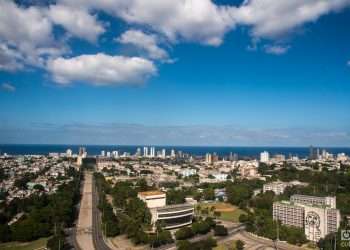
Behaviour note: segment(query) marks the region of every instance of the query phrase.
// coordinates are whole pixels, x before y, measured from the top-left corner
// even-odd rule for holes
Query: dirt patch
[[[216,203],[218,204],[213,205],[215,209],[215,211],[220,212],[232,212],[236,210],[236,207],[233,206],[229,204],[225,203]]]

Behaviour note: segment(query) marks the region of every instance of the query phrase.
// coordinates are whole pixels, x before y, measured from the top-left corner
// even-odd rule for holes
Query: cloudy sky
[[[350,31],[350,0],[114,0],[16,0],[0,0],[0,143],[144,144],[193,145],[261,145],[265,146],[294,145],[350,146]]]

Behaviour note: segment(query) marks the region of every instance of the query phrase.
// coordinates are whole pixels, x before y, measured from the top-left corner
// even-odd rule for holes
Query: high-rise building
[[[176,157],[176,153],[174,149],[172,149],[171,152],[171,158],[175,158]]]
[[[111,157],[111,152],[108,151],[106,154],[107,157]]]
[[[261,153],[260,156],[260,162],[266,163],[269,162],[269,153],[266,151],[265,151]]]
[[[206,156],[206,160],[205,160],[207,164],[212,164],[212,155],[209,153],[207,153]]]
[[[143,155],[144,157],[148,157],[148,147],[144,147],[143,150]]]
[[[72,150],[71,149],[67,149],[66,154],[67,157],[72,157]]]
[[[80,147],[79,150],[79,156],[86,157],[86,151],[85,147]]]
[[[114,158],[118,158],[119,156],[119,152],[117,151],[113,151],[112,154]]]
[[[105,151],[103,149],[101,152],[101,156],[104,157],[105,155]]]
[[[164,160],[166,157],[166,149],[162,149],[161,154],[161,156]]]
[[[135,155],[135,156],[139,157],[137,156],[141,156],[141,148],[137,148]]]
[[[150,150],[150,157],[153,158],[155,157],[155,147],[151,147]]]

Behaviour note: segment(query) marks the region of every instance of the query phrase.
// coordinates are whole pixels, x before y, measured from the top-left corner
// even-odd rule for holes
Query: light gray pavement
[[[81,203],[79,213],[78,221],[76,231],[76,240],[80,248],[84,250],[96,250],[93,243],[92,228],[93,219],[92,212],[92,174],[89,172],[85,172],[84,179],[84,184]]]

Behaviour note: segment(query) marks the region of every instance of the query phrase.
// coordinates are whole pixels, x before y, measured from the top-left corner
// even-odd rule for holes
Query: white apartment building
[[[197,171],[196,169],[191,169],[187,168],[189,169],[182,169],[181,171],[181,175],[184,177],[188,177],[194,175],[196,175]]]
[[[226,181],[227,179],[228,174],[222,173],[215,173],[217,174],[213,174],[214,178],[218,181]]]
[[[290,186],[290,184],[285,182],[277,181],[269,183],[263,185],[263,191],[264,193],[268,191],[272,191],[277,195],[283,194],[286,187]]]
[[[161,154],[161,158],[165,159],[166,157],[166,149],[162,149]]]
[[[284,225],[292,226],[300,228],[304,228],[304,210],[302,207],[296,206],[290,202],[288,201],[282,201],[280,202],[274,202],[273,205],[273,219],[275,220],[279,220]]]
[[[72,150],[71,149],[67,149],[66,154],[67,157],[72,157]]]
[[[150,157],[153,158],[155,157],[155,147],[151,147],[150,150]]]
[[[331,208],[325,207],[311,206],[303,205],[304,209],[305,233],[307,239],[314,242],[318,242],[320,239],[325,237],[328,233],[336,232],[339,227],[340,223],[340,215],[339,210]]]
[[[269,162],[269,153],[266,151],[262,152],[260,154],[260,162],[266,163]]]
[[[144,147],[143,150],[143,155],[144,157],[148,157],[148,147]]]
[[[206,154],[206,158],[205,162],[208,164],[212,164],[213,160],[212,162],[212,154],[208,153]]]
[[[118,158],[119,156],[119,152],[117,151],[112,151],[112,154],[114,158]]]
[[[176,154],[174,149],[172,149],[171,152],[170,156],[171,154],[171,158],[175,158]]]

